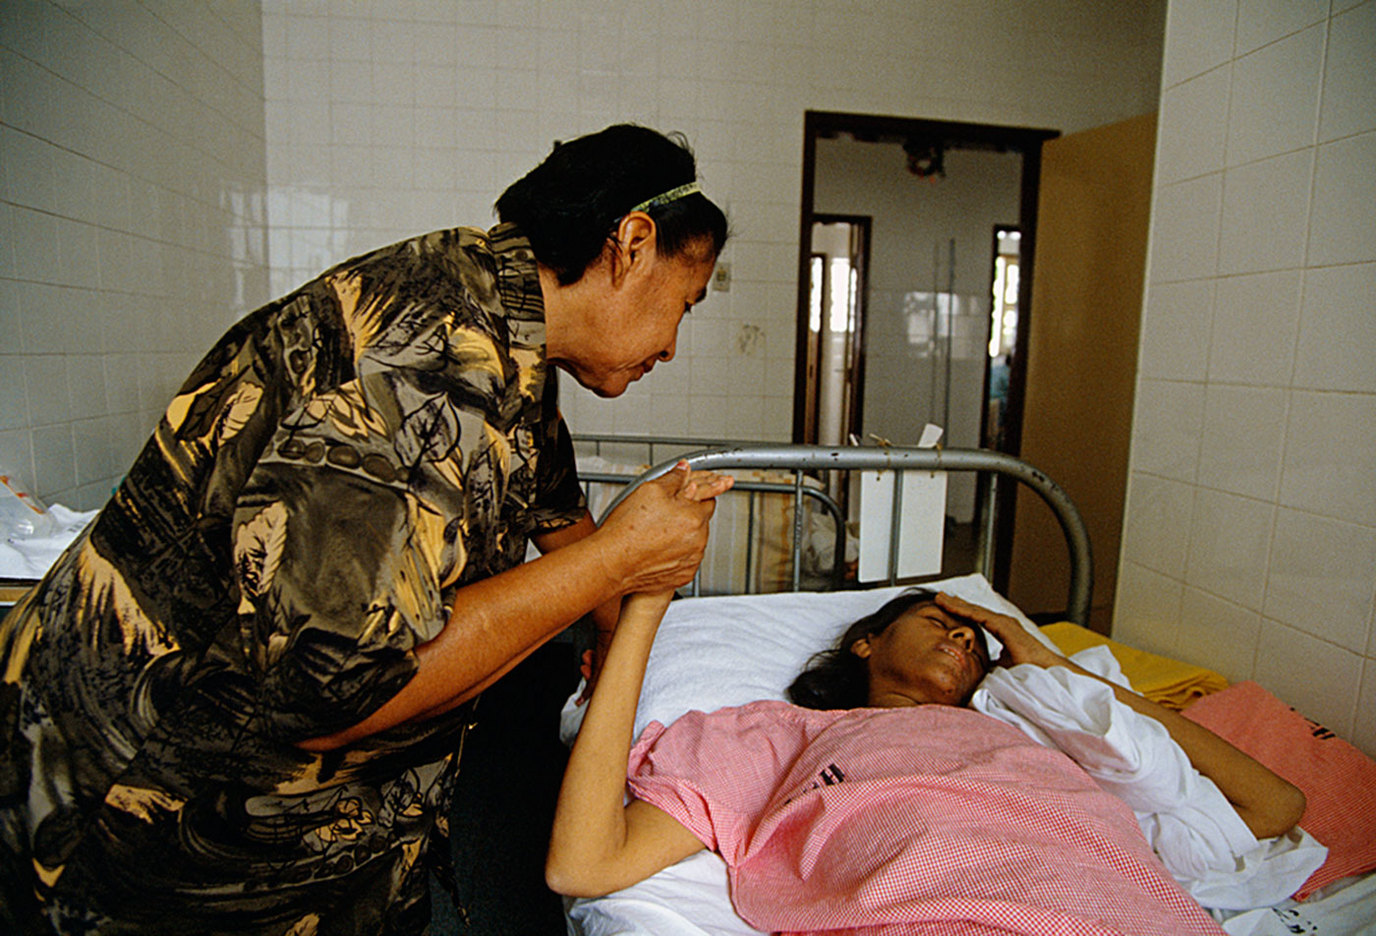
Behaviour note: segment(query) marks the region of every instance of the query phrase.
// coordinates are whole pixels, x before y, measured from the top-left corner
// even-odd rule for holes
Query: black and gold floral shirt
[[[534,255],[518,230],[504,224],[488,232],[462,228],[421,236],[347,262],[239,322],[195,369],[115,495],[86,533],[0,627],[0,894],[23,924],[23,904],[42,909],[63,931],[222,932],[274,934],[419,932],[428,922],[423,853],[445,820],[466,711],[396,727],[335,752],[311,755],[295,744],[358,723],[398,691],[416,671],[414,649],[441,632],[462,586],[510,568],[523,560],[529,533],[566,526],[584,513],[570,445],[544,355],[544,316]]]

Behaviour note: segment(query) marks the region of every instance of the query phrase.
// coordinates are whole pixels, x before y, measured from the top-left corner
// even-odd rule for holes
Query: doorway
[[[869,216],[817,214],[811,228],[806,356],[806,379],[803,388],[806,424],[802,433],[806,442],[827,445],[843,445],[860,426],[864,381],[864,329],[871,220]]]
[[[879,116],[808,111],[805,120],[793,432],[794,442],[844,441],[852,435],[872,443],[915,444],[926,422],[941,425],[947,447],[992,447],[1016,455],[1019,450],[1041,147],[1056,131]],[[847,334],[851,372],[845,392],[828,396],[822,392],[822,330],[817,328],[814,282],[828,271],[818,243],[834,234],[825,220],[865,217],[866,250],[855,292],[856,328]],[[1018,233],[1015,315],[1007,317],[1010,346],[998,363],[999,433],[989,437],[992,279],[999,247],[998,228]],[[974,478],[958,474],[950,477],[949,522],[969,532],[947,540],[972,543],[978,528],[981,550],[992,549],[1005,525],[991,507],[982,523]],[[835,423],[845,427],[840,438],[822,439],[822,429]]]

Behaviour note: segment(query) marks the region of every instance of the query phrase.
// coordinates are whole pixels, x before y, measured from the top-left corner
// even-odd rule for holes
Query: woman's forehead
[[[947,612],[933,601],[922,601],[905,610],[899,617],[918,616],[949,623],[963,623],[960,619]]]
[[[950,613],[933,601],[923,601],[905,610],[898,618],[910,617],[922,618],[947,628],[963,626],[973,628],[979,638],[976,642],[982,658],[989,658],[988,633],[976,623]]]

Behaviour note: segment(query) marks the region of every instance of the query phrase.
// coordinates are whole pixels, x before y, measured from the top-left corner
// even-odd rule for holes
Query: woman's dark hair
[[[851,624],[832,648],[813,655],[805,668],[787,689],[787,695],[794,704],[811,709],[824,710],[859,708],[867,705],[869,686],[867,661],[851,652],[851,648],[857,641],[880,634],[893,622],[914,606],[936,602],[936,593],[923,589],[912,587],[887,602],[875,611]]]
[[[613,238],[618,220],[637,206],[682,185],[696,181],[696,159],[682,134],[667,135],[634,124],[620,124],[565,142],[558,142],[548,157],[499,196],[495,206],[500,221],[517,223],[528,238],[538,261],[555,271],[562,286],[577,282]],[[691,244],[707,237],[716,257],[729,237],[725,215],[707,196],[695,193],[644,209],[657,224],[657,249],[667,257],[679,256]]]

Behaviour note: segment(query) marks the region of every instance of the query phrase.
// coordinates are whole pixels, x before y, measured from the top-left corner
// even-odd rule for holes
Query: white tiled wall
[[[1010,9],[974,0],[730,0],[686,6],[670,0],[511,0],[482,4],[427,0],[3,0],[0,17],[0,469],[46,498],[79,507],[97,506],[126,468],[195,358],[232,320],[341,258],[421,230],[491,220],[491,203],[505,185],[544,156],[553,141],[624,119],[687,132],[700,153],[706,186],[733,215],[732,286],[695,311],[680,340],[680,361],[610,404],[570,387],[565,406],[576,429],[783,438],[790,432],[796,248],[803,110],[814,108],[1078,129],[1140,113],[1156,106],[1164,0],[1116,8],[1090,0],[1057,0]]]
[[[724,258],[732,267],[731,291],[714,293],[683,325],[677,359],[615,401],[600,401],[565,380],[564,410],[575,431],[651,432],[742,438],[787,438],[791,432],[795,301],[803,114],[808,108],[1044,127],[1074,131],[1133,116],[1157,107],[1164,1],[1112,5],[1090,0],[1005,4],[966,0],[734,0],[687,4],[673,0],[505,0],[501,2],[266,0],[264,22],[271,258],[274,293],[285,291],[336,260],[425,229],[492,222],[491,204],[504,187],[546,155],[552,142],[626,119],[687,133],[699,155],[706,190],[731,214],[736,235]]]
[[[1127,510],[1114,634],[1130,642],[1219,668],[1232,679],[1252,678],[1312,717],[1376,754],[1376,448],[1376,136],[1376,2],[1232,0],[1205,4],[1173,0],[1168,7],[1154,207]]]
[[[268,298],[265,235],[261,14],[250,0],[102,0],[96,3],[49,0],[5,0],[0,5],[0,470],[48,501],[86,509],[103,503],[196,359],[227,325]]]

